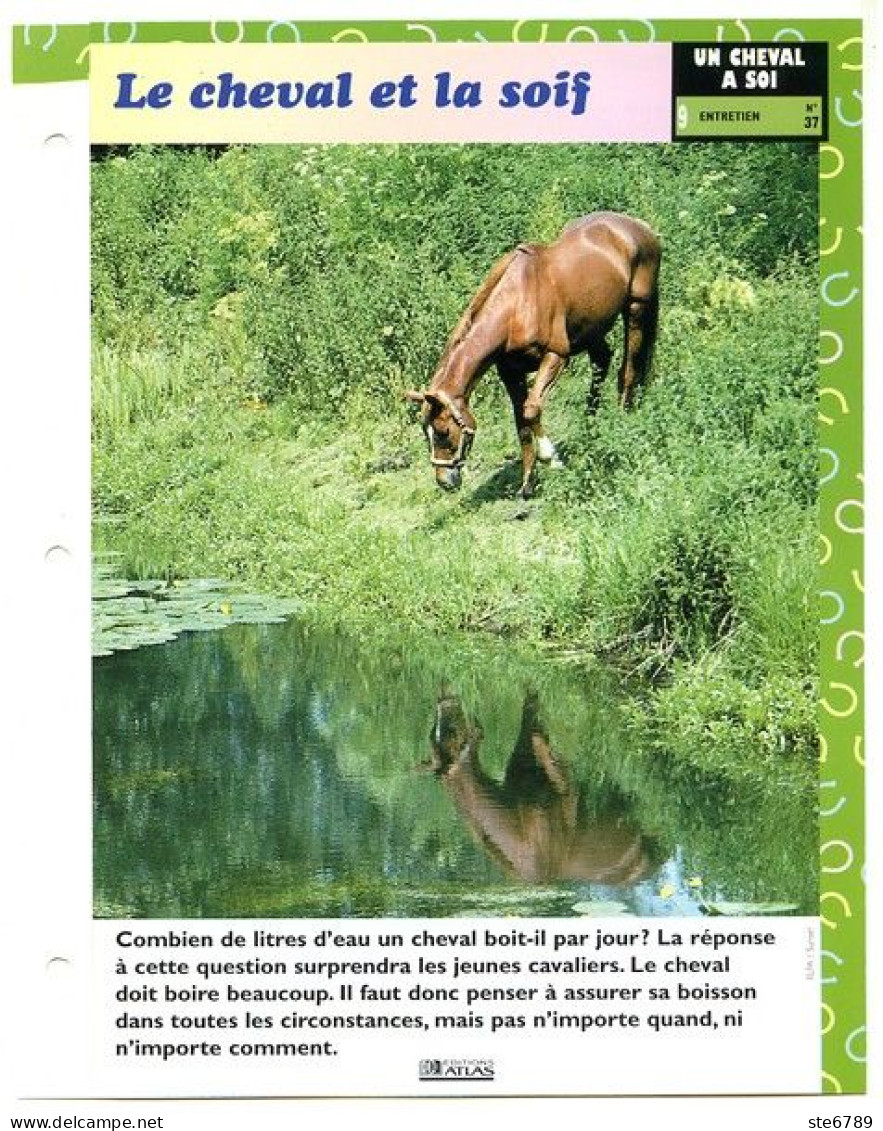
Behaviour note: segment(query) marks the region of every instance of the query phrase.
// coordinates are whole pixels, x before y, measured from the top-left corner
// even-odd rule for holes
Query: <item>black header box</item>
[[[697,42],[673,44],[673,97],[710,95],[827,96],[828,43],[787,40],[779,42],[743,42],[739,43]]]

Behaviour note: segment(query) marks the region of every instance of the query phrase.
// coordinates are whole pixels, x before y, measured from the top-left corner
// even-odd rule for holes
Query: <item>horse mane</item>
[[[437,367],[437,372],[441,370],[454,348],[462,342],[474,324],[476,319],[517,254],[530,249],[524,245],[520,245],[496,261],[450,333]]]

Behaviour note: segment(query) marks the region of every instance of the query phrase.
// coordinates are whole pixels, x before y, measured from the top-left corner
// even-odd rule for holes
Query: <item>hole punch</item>
[[[65,978],[69,977],[72,969],[72,964],[69,959],[61,956],[56,956],[49,959],[46,965],[46,974],[55,979]]]
[[[49,565],[65,565],[71,558],[71,553],[65,546],[58,544],[50,547],[44,555],[44,561]]]
[[[43,143],[44,148],[55,150],[62,149],[70,144],[70,138],[62,132],[49,134],[44,140]]]

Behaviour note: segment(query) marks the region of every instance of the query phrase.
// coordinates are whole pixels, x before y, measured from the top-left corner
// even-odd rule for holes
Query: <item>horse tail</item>
[[[646,382],[652,363],[658,332],[659,310],[659,287],[654,285],[654,289],[644,305],[643,330],[643,337],[636,361],[636,367],[639,381]]]
[[[638,317],[641,334],[640,344],[634,358],[635,378],[638,383],[646,383],[651,365],[658,332],[659,310],[659,272],[661,256],[661,246],[657,236],[648,227],[646,237],[638,251],[630,285],[629,302],[639,306],[640,311]]]

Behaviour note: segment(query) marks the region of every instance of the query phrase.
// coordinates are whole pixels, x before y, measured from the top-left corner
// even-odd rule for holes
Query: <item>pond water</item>
[[[769,903],[809,915],[817,908],[815,795],[772,771],[714,776],[634,748],[622,728],[621,693],[613,679],[526,656],[504,642],[387,639],[362,644],[343,634],[293,620],[271,625],[241,624],[216,632],[186,633],[172,642],[97,658],[94,667],[95,915],[161,917],[548,915],[606,914],[693,915]]]

